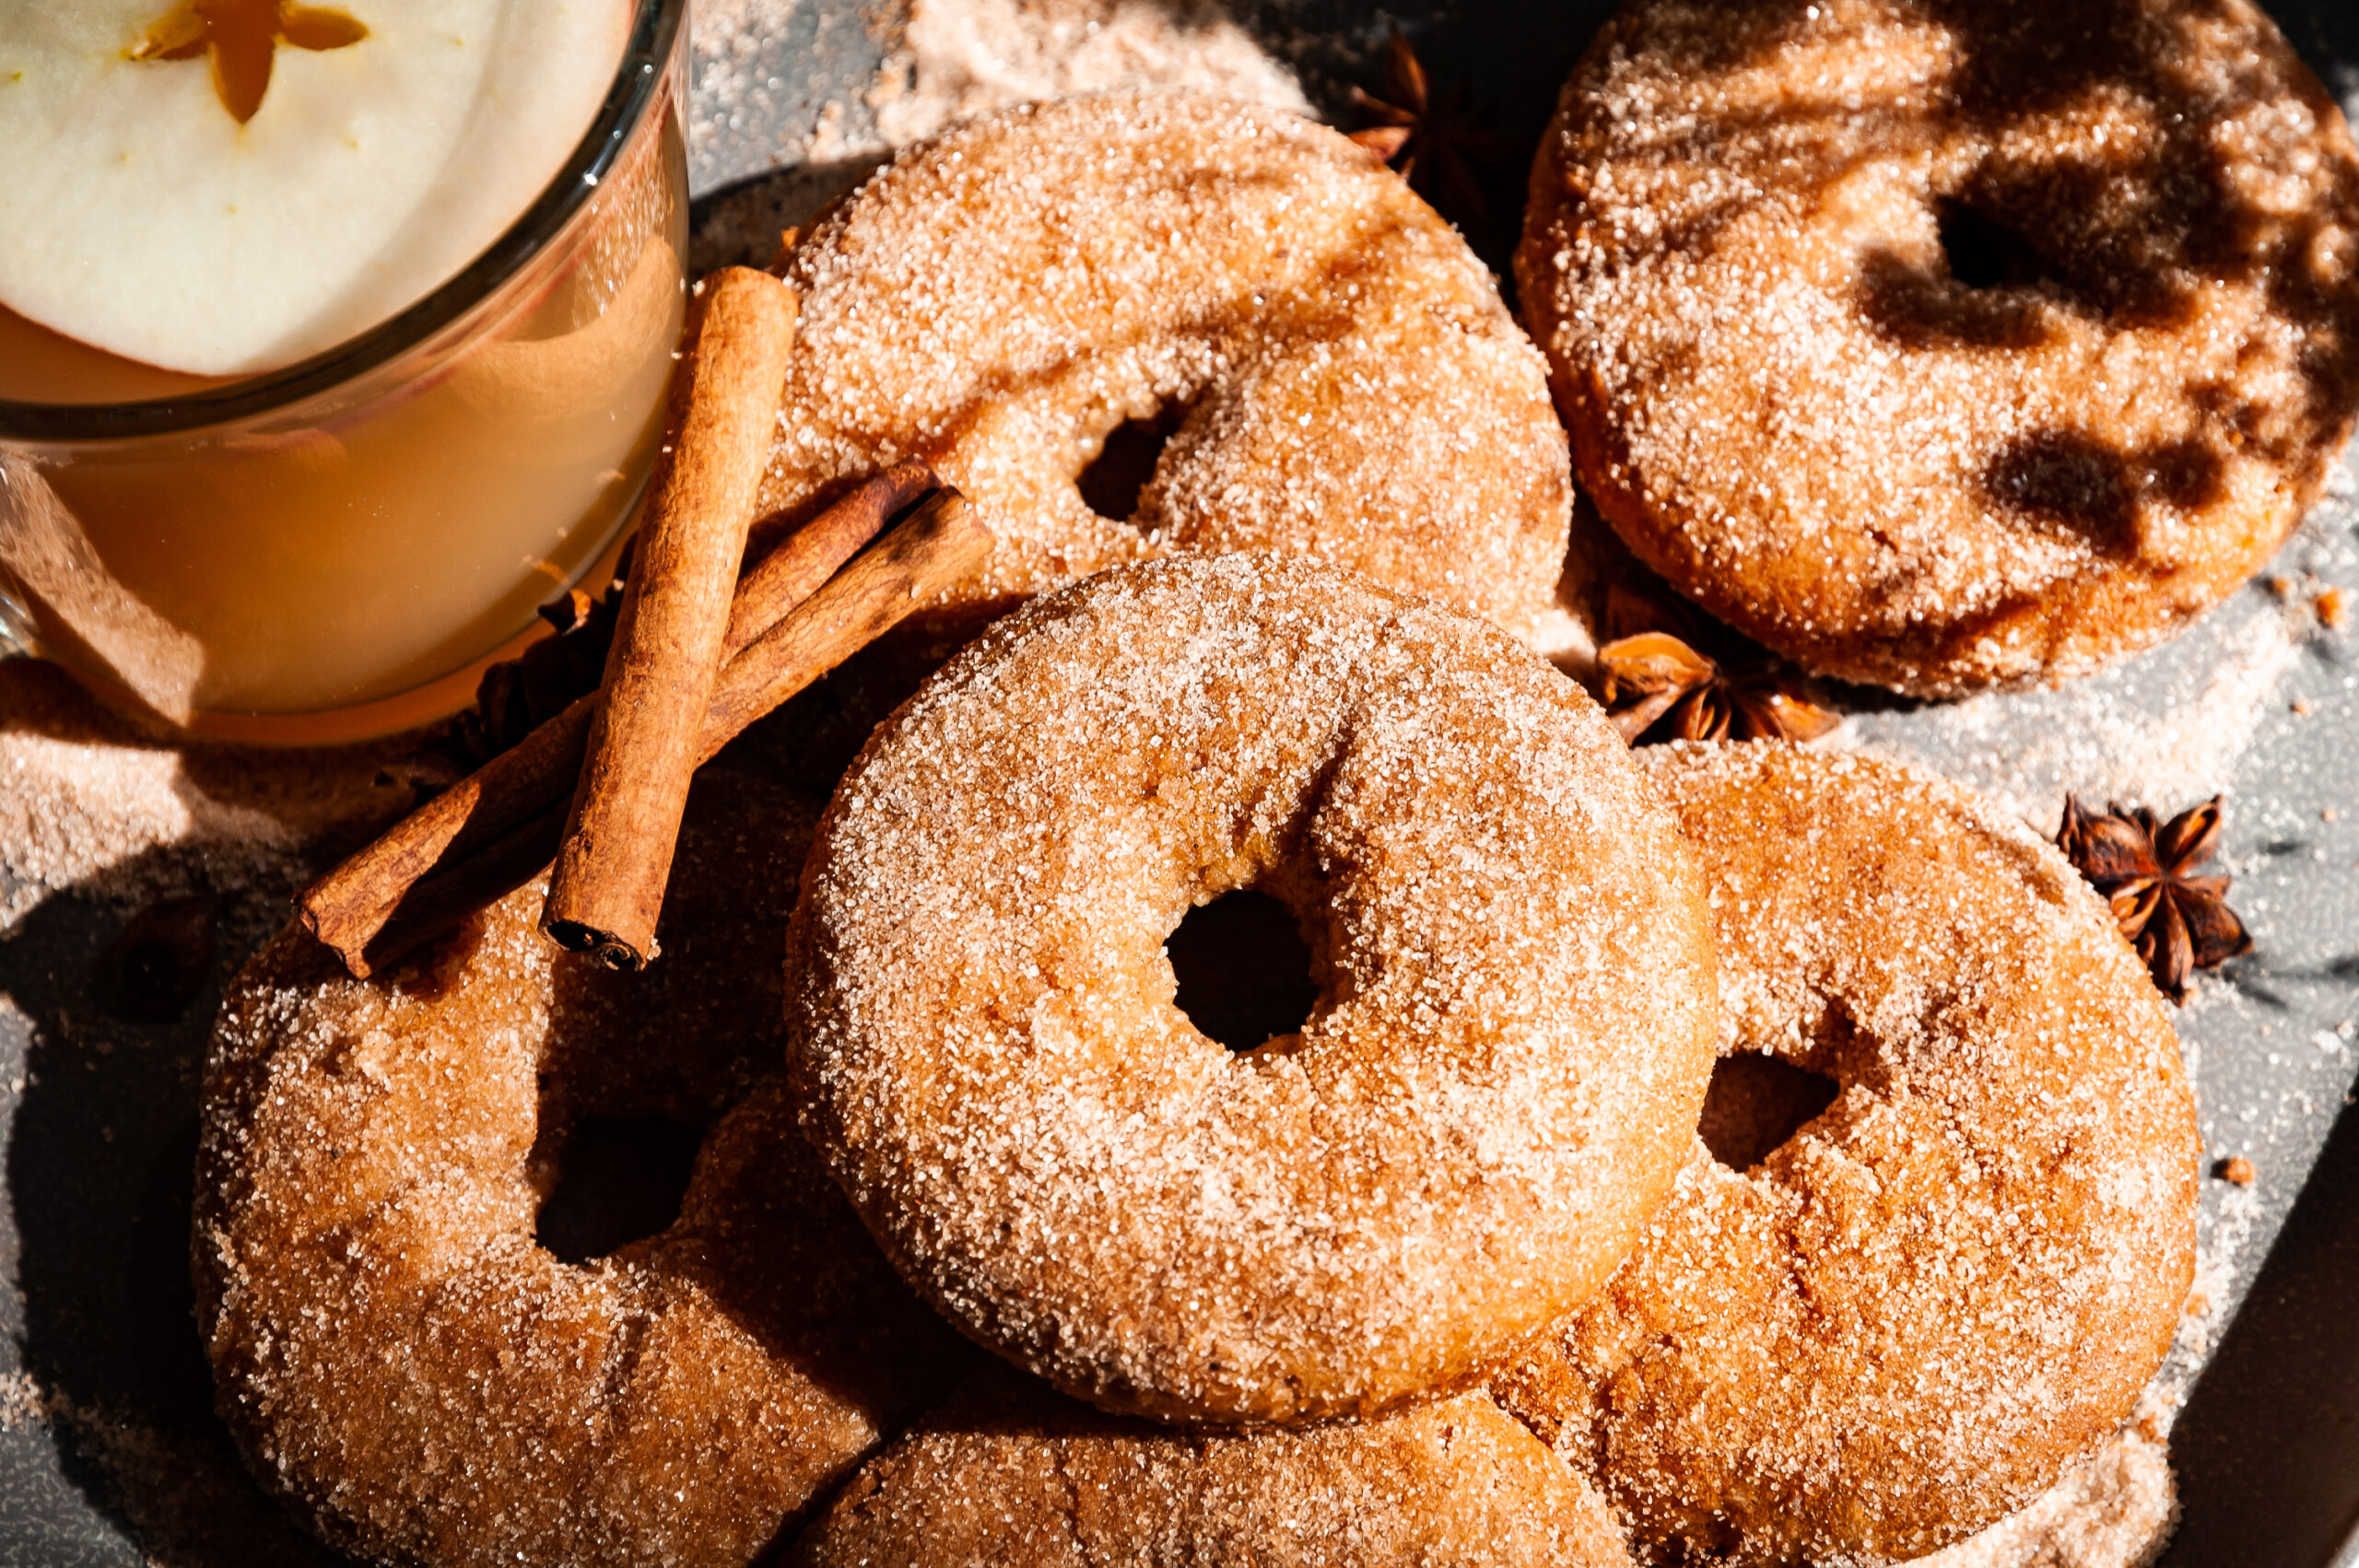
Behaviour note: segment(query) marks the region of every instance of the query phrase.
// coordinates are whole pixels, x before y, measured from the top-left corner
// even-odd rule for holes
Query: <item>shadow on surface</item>
[[[213,1411],[213,1387],[194,1323],[188,1259],[199,1073],[223,982],[283,917],[283,888],[245,886],[217,895],[206,886],[197,854],[152,850],[106,872],[102,888],[73,887],[49,896],[0,948],[0,988],[29,1024],[23,1088],[8,1133],[6,1176],[18,1253],[23,1370],[38,1386],[56,1430],[62,1471],[102,1517],[117,1520],[116,1539],[92,1539],[87,1549],[183,1568],[334,1563],[252,1483]],[[183,1006],[164,1019],[152,996],[126,1008],[109,954],[147,910],[188,899],[209,900],[218,911],[210,952],[197,944]],[[169,891],[136,910],[113,894],[123,885],[158,885]]]
[[[20,787],[52,852],[89,869],[50,891],[0,942],[0,995],[21,1015],[22,1083],[6,1117],[5,1233],[12,1223],[16,1269],[0,1322],[21,1313],[18,1359],[44,1405],[63,1479],[88,1504],[51,1518],[4,1521],[0,1557],[25,1546],[17,1525],[73,1541],[77,1560],[202,1568],[335,1563],[252,1481],[213,1409],[212,1382],[194,1319],[189,1246],[200,1074],[224,984],[288,918],[289,895],[325,864],[412,803],[412,791],[378,775],[415,745],[415,738],[324,751],[179,745],[102,707],[53,665],[0,660],[0,733],[74,750],[73,766]],[[170,847],[138,848],[138,835],[179,836]]]
[[[726,265],[765,266],[778,252],[781,229],[792,228],[805,230],[834,202],[861,183],[886,160],[881,156],[832,162],[798,165],[753,176],[698,197],[693,205],[689,260],[691,275],[700,275]]]
[[[2289,1568],[2325,1568],[2359,1525],[2359,1357],[2353,1353],[2352,1334],[2359,1311],[2359,1111],[2346,1106],[2245,1301],[2195,1386],[2171,1441],[2184,1512],[2181,1526],[2158,1568],[2234,1568],[2264,1562]]]

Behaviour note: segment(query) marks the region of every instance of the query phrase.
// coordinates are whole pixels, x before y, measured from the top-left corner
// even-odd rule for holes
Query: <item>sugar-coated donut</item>
[[[798,342],[762,504],[798,517],[846,485],[907,457],[922,457],[974,502],[1000,540],[990,568],[935,611],[968,629],[1027,596],[1108,566],[1171,552],[1269,548],[1312,556],[1481,614],[1520,635],[1550,609],[1567,543],[1570,465],[1539,355],[1507,311],[1484,264],[1400,179],[1336,132],[1268,108],[1173,92],[1057,101],[982,116],[902,153],[802,240],[788,276],[803,296]],[[1171,433],[1127,521],[1095,512],[1076,483],[1109,437],[1144,455],[1143,429],[1159,418]]]
[[[2359,154],[2336,103],[2249,0],[1634,0],[1600,34],[1571,77],[1535,164],[1516,276],[1572,438],[1580,481],[1643,561],[1716,614],[1823,673],[1930,695],[2074,675],[2178,632],[2263,564],[2319,490],[2359,409]]]
[[[976,1375],[949,1403],[863,1467],[785,1557],[794,1568],[1082,1568],[1099,1563],[1151,1568],[1628,1568],[1630,1559],[1597,1492],[1482,1392],[1465,1394],[1361,1424],[1194,1433],[1105,1414],[996,1366]]]
[[[792,930],[790,1048],[820,1149],[888,1254],[970,1336],[1103,1407],[1178,1419],[1296,1421],[1376,1411],[1478,1369],[1590,1294],[1620,1260],[1685,1158],[1717,1028],[1709,937],[1689,851],[1591,700],[1491,625],[1282,556],[1181,556],[1109,571],[1002,620],[883,725],[837,791],[813,851]],[[1280,896],[1302,924],[1320,996],[1302,1031],[1232,1055],[1179,1012],[1164,942],[1191,907],[1249,885]]]
[[[1911,1559],[1963,1538],[2027,1502],[2122,1422],[2168,1348],[2192,1277],[2197,1148],[2192,1100],[2164,1003],[2101,902],[2053,847],[1953,785],[1895,765],[1768,744],[1650,751],[1645,762],[1704,856],[1710,883],[1731,1051],[1765,1053],[1831,1078],[1840,1092],[1825,1109],[1749,1169],[1735,1171],[1697,1149],[1674,1198],[1606,1289],[1496,1387],[1504,1402],[1601,1481],[1649,1562],[1774,1565]]]
[[[775,1071],[776,1024],[784,910],[816,813],[768,787],[709,771],[698,786],[664,916],[663,965],[626,977],[553,949],[537,930],[538,883],[495,906],[462,956],[382,981],[354,982],[294,927],[258,955],[229,997],[205,1082],[194,1260],[219,1409],[259,1477],[334,1545],[370,1561],[407,1564],[745,1564],[869,1450],[950,1387],[970,1352],[895,1278],[801,1137]],[[565,1129],[580,1115],[657,1114],[701,1124],[733,1104],[706,1138],[678,1221],[660,1235],[576,1268],[535,1245],[535,1215]]]

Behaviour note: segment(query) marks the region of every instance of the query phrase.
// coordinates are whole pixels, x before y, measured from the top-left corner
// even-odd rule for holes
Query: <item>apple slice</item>
[[[150,366],[207,376],[243,375],[288,364],[346,340],[414,303],[486,249],[560,171],[617,72],[633,9],[626,0],[0,0],[0,304],[53,330]]]

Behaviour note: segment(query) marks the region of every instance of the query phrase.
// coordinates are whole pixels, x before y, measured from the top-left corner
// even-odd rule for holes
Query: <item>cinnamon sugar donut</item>
[[[1106,572],[1000,622],[883,725],[837,791],[804,872],[788,1033],[816,1142],[889,1256],[968,1334],[1065,1388],[1109,1408],[1177,1419],[1297,1421],[1375,1411],[1475,1371],[1590,1294],[1621,1258],[1683,1160],[1708,1071],[1714,1027],[1711,948],[1689,852],[1593,703],[1544,662],[1486,624],[1281,556],[1184,556]],[[1232,1055],[1179,1012],[1164,942],[1190,907],[1247,886],[1279,896],[1301,921],[1320,995],[1302,1030]]]
[[[2248,0],[1637,0],[1602,31],[1570,79],[1535,165],[1517,278],[1573,440],[1580,481],[1644,562],[1715,614],[1821,673],[1928,695],[2071,676],[2179,632],[2264,563],[2319,490],[2359,408],[2359,158],[2337,105]]]
[[[955,1378],[966,1351],[890,1272],[799,1135],[776,1074],[745,1083],[773,1056],[784,907],[814,813],[766,787],[710,772],[699,783],[664,916],[664,965],[627,978],[551,948],[537,930],[538,883],[492,908],[465,951],[437,970],[356,983],[294,927],[259,954],[229,998],[205,1081],[194,1261],[220,1410],[259,1477],[334,1545],[370,1561],[409,1564],[746,1564],[795,1515]],[[630,1113],[711,1122],[678,1220],[660,1235],[575,1268],[534,1244],[535,1216],[566,1129],[581,1116]]]
[[[1627,1568],[1630,1559],[1597,1492],[1479,1391],[1416,1408],[1368,1423],[1193,1434],[1099,1412],[996,1366],[978,1375],[953,1400],[863,1467],[786,1556],[793,1568],[1079,1568],[1098,1562],[1141,1568],[1262,1568],[1270,1564],[1370,1568]]]
[[[1567,544],[1570,467],[1539,355],[1506,310],[1484,264],[1399,178],[1337,133],[1269,108],[1178,93],[1062,100],[980,117],[902,153],[803,240],[787,275],[803,297],[798,339],[763,506],[799,518],[845,485],[919,456],[972,500],[1000,540],[989,569],[934,607],[933,618],[971,629],[1027,596],[1106,567],[1173,552],[1266,548],[1308,556],[1458,605],[1522,635],[1549,609]],[[1108,506],[1129,516],[1099,516],[1077,484],[1110,438],[1139,466]],[[1169,435],[1149,474],[1153,426]]]
[[[2124,1420],[2169,1346],[2192,1276],[2198,1153],[2192,1103],[2165,1007],[2096,895],[2052,847],[1955,787],[1898,766],[1776,745],[1651,750],[1644,764],[1703,854],[1710,881],[1731,1051],[1760,1052],[1831,1078],[1840,1092],[1824,1111],[1745,1171],[1720,1164],[1698,1146],[1672,1199],[1611,1284],[1496,1387],[1504,1402],[1602,1482],[1649,1562],[1774,1565],[1911,1559],[1961,1539],[2025,1504]]]

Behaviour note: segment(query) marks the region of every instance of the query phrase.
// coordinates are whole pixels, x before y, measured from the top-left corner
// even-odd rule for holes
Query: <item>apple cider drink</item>
[[[584,576],[622,531],[651,466],[684,309],[685,154],[676,112],[682,1],[367,0],[324,8],[259,0],[110,0],[72,7],[0,0],[0,611],[16,635],[113,699],[194,731],[257,740],[330,741],[397,729],[461,707],[480,667],[534,625],[534,608]]]

